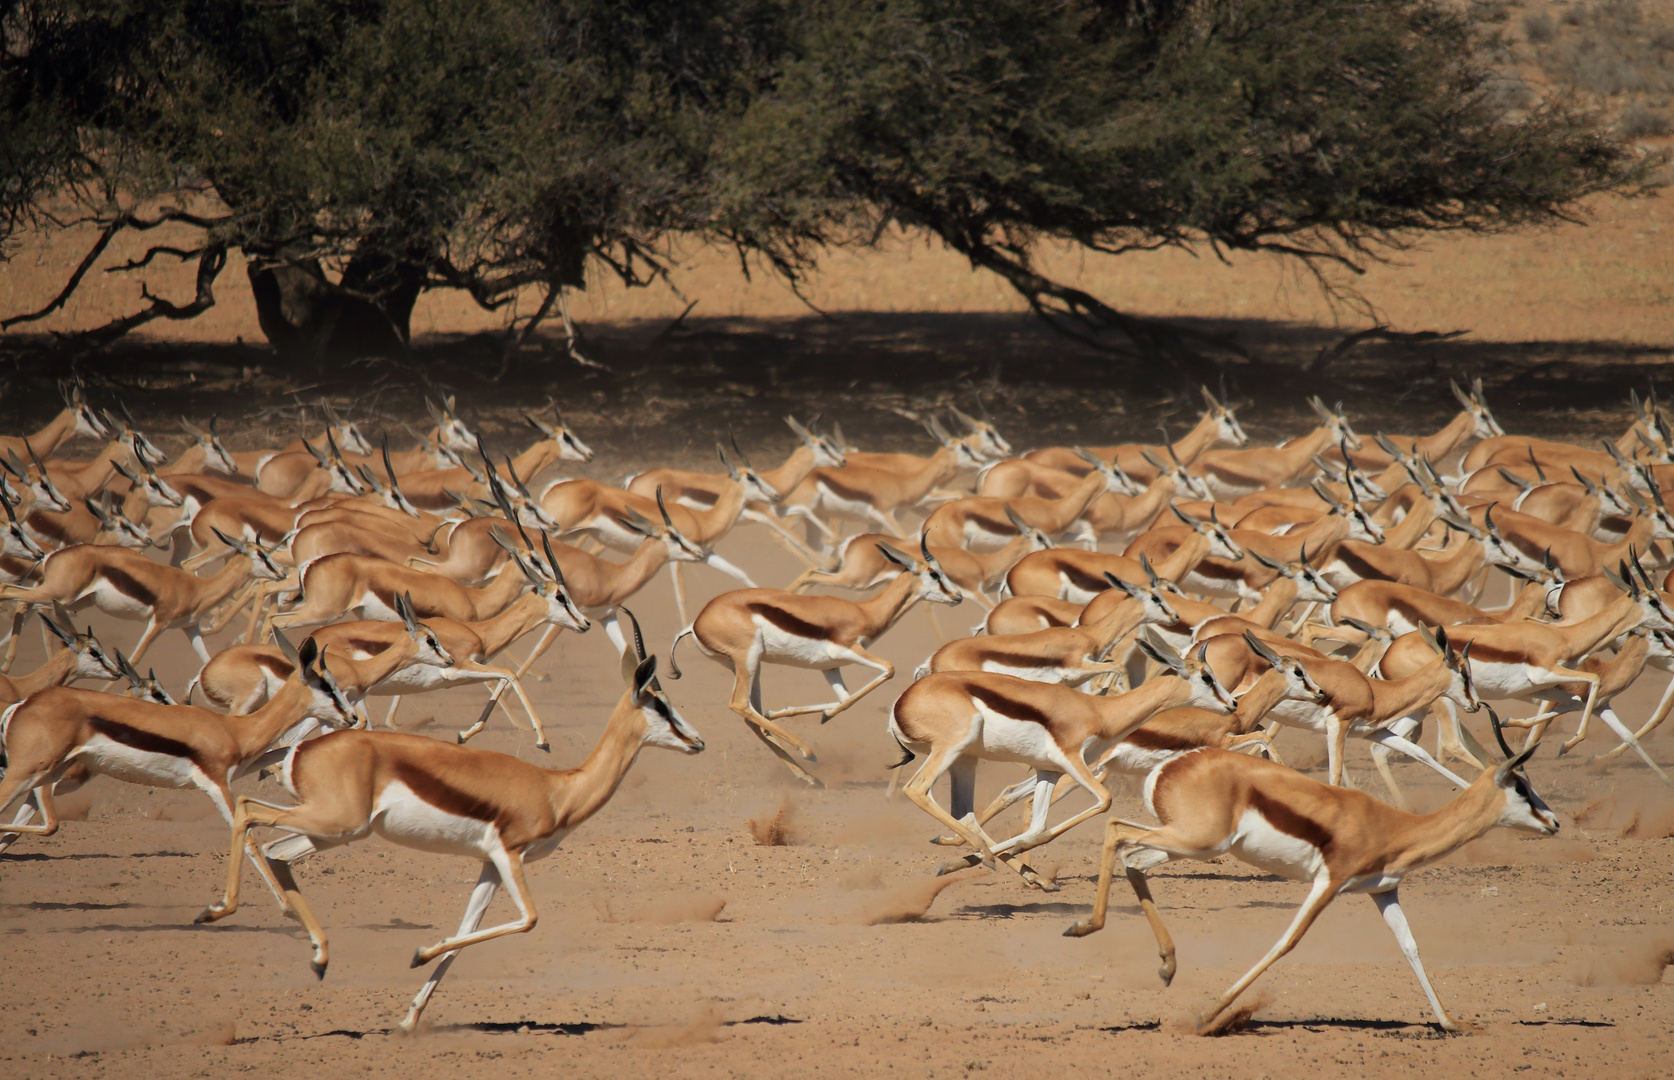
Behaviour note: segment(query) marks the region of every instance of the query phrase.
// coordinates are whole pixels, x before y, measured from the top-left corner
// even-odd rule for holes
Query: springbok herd
[[[594,456],[553,407],[522,454],[494,457],[447,399],[417,448],[392,453],[328,410],[329,428],[276,449],[231,452],[211,423],[171,462],[127,412],[93,409],[81,384],[64,384],[65,410],[32,436],[0,439],[5,524],[0,599],[12,612],[1,681],[0,849],[59,828],[53,799],[95,776],[204,792],[232,829],[227,887],[197,921],[223,920],[237,911],[243,856],[313,942],[312,969],[325,976],[329,942],[292,873],[296,860],[376,834],[411,848],[478,859],[483,867],[456,934],[415,952],[414,967],[437,961],[400,1025],[410,1032],[459,949],[535,926],[523,864],[548,853],[609,800],[645,745],[696,754],[705,743],[670,700],[626,602],[666,564],[682,620],[664,675],[676,679],[681,645],[732,669],[731,709],[797,778],[817,787],[811,743],[784,721],[808,714],[830,721],[896,675],[871,647],[919,601],[984,608],[982,623],[929,655],[892,705],[886,731],[914,770],[903,793],[946,831],[932,842],[964,850],[939,868],[1004,867],[1027,889],[1055,890],[1030,853],[1111,807],[1110,772],[1141,775],[1148,820],[1108,817],[1094,910],[1069,936],[1101,929],[1118,861],[1157,938],[1165,985],[1176,971],[1173,943],[1150,894],[1145,871],[1172,860],[1232,856],[1310,887],[1280,941],[1201,1016],[1207,1031],[1341,892],[1371,895],[1444,1029],[1457,1028],[1430,984],[1397,896],[1403,876],[1499,826],[1550,836],[1560,828],[1525,769],[1555,717],[1580,712],[1571,750],[1596,718],[1665,781],[1638,741],[1668,713],[1674,684],[1637,732],[1611,706],[1648,666],[1674,670],[1674,598],[1652,574],[1668,561],[1674,521],[1659,492],[1674,481],[1674,433],[1655,399],[1632,398],[1632,426],[1597,450],[1502,432],[1477,385],[1453,388],[1461,411],[1434,435],[1361,437],[1341,410],[1312,399],[1318,426],[1276,447],[1250,448],[1229,404],[1205,390],[1202,419],[1172,446],[1047,447],[1016,456],[985,413],[925,420],[938,447],[928,456],[863,452],[832,431],[788,420],[797,446],[778,468],[757,470],[737,445],[717,448],[724,473],[655,468],[616,486],[562,476],[564,463]],[[464,745],[513,694],[545,750],[543,724],[519,682],[562,631],[583,632],[599,620],[620,654],[624,690],[586,761],[558,771]],[[387,728],[403,697],[467,682],[488,684],[484,712],[452,742],[371,728],[363,699],[388,697]],[[810,567],[785,589],[761,588],[713,547],[744,522],[759,525]],[[1391,750],[1416,759],[1460,789],[1439,811],[1411,814],[1387,762]],[[769,708],[761,699],[761,666],[769,662],[823,672],[832,701]],[[177,629],[202,663],[178,700],[139,664]],[[1329,758],[1325,784],[1284,766],[1271,744],[1279,725],[1322,733]],[[72,613],[88,605],[145,627],[129,657],[74,629]],[[687,621],[682,572],[699,562],[738,580]],[[1367,742],[1390,802],[1349,786],[1344,755],[1349,736]],[[30,614],[62,645],[36,672],[10,671]],[[973,799],[982,760],[1025,765],[1029,774],[980,810]],[[283,804],[234,793],[235,780],[270,769],[290,798]],[[1494,568],[1516,579],[1508,607],[1477,607]],[[988,831],[1000,810],[1028,798],[1032,812],[1015,836]],[[518,909],[511,922],[480,926],[501,887]],[[242,619],[244,641],[211,654],[203,640]],[[1477,742],[1459,712],[1487,712],[1494,752]],[[1533,716],[1502,721],[1487,701],[1534,701]],[[91,461],[58,456],[78,436],[106,442]],[[1092,803],[1054,818],[1053,804],[1079,787]],[[859,600],[805,593],[814,584],[871,594]],[[523,661],[495,659],[533,635]],[[851,691],[843,667],[866,673]]]

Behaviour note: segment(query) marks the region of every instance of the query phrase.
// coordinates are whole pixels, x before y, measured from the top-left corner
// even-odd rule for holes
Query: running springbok
[[[904,571],[876,596],[857,602],[830,596],[808,596],[772,589],[733,590],[714,598],[675,638],[670,651],[670,677],[681,677],[674,651],[682,639],[691,635],[702,654],[733,669],[734,683],[729,706],[759,739],[803,781],[816,788],[824,785],[795,761],[787,745],[811,762],[817,758],[805,742],[774,721],[787,716],[820,713],[822,724],[849,708],[894,675],[894,666],[868,649],[920,600],[957,606],[962,600],[959,589],[945,576],[936,559],[921,541],[922,561],[916,565],[906,554],[882,544],[886,556]],[[819,670],[838,697],[834,702],[764,710],[761,699],[760,672],[763,662]],[[844,664],[857,664],[878,673],[870,682],[850,693],[840,673]]]
[[[251,580],[281,581],[286,573],[273,559],[273,550],[222,535],[221,541],[244,558],[232,560],[213,577],[204,578],[154,562],[137,551],[115,546],[78,545],[52,552],[44,562],[39,585],[0,585],[0,601],[18,601],[27,606],[75,605],[87,597],[106,614],[117,618],[146,621],[146,627],[130,656],[137,662],[162,631],[179,628],[204,664],[210,659],[199,624],[216,607]],[[224,611],[207,633],[218,633],[237,608]]]
[[[608,802],[644,746],[695,754],[704,749],[704,740],[681,716],[657,684],[655,657],[646,657],[635,625],[636,655],[624,654],[622,666],[626,688],[592,753],[575,769],[547,770],[504,754],[460,747],[413,735],[351,731],[335,733],[295,747],[283,762],[279,780],[299,803],[289,808],[242,796],[236,804],[225,893],[198,916],[197,922],[218,922],[237,911],[242,864],[246,857],[281,883],[285,911],[304,925],[313,945],[311,968],[323,980],[329,960],[327,935],[297,885],[291,864],[317,851],[356,842],[375,832],[395,843],[433,853],[478,859],[483,865],[457,934],[415,952],[413,967],[441,959],[412,1002],[399,1028],[411,1034],[436,988],[460,950],[496,938],[533,929],[537,916],[524,876],[524,863],[549,855],[572,832]],[[479,931],[480,923],[497,890],[504,886],[518,911],[516,920]],[[249,830],[270,827],[283,835],[259,849]]]
[[[40,617],[44,627],[64,646],[33,671],[24,675],[0,675],[0,704],[11,704],[47,687],[64,685],[82,679],[104,678],[114,680],[122,677],[123,673],[117,662],[108,655],[94,634],[90,625],[85,634],[77,634],[73,626],[67,622],[63,626],[43,612]]]
[[[78,378],[74,381],[59,380],[59,388],[66,407],[40,429],[27,436],[0,436],[0,458],[8,458],[24,453],[30,446],[36,452],[49,457],[60,447],[78,436],[101,440],[110,438],[113,430],[87,403],[83,386]]]
[[[1160,820],[1156,826],[1111,817],[1107,826],[1093,914],[1067,929],[1066,936],[1083,937],[1104,927],[1114,869],[1118,858],[1156,937],[1162,963],[1159,974],[1167,986],[1176,972],[1175,947],[1153,901],[1145,871],[1178,859],[1213,860],[1227,853],[1261,870],[1312,884],[1308,895],[1279,941],[1199,1018],[1199,1031],[1217,1031],[1216,1021],[1267,968],[1292,950],[1329,903],[1343,893],[1369,893],[1396,939],[1443,1030],[1461,1030],[1445,1010],[1422,967],[1418,947],[1399,902],[1397,890],[1407,874],[1441,859],[1498,826],[1550,837],[1559,831],[1558,819],[1535,792],[1524,768],[1535,747],[1513,755],[1500,737],[1507,760],[1487,769],[1449,804],[1430,814],[1410,814],[1353,790],[1321,784],[1283,766],[1226,750],[1203,748],[1170,759],[1149,773],[1144,786],[1147,809]]]
[[[785,507],[804,507],[821,518],[835,517],[878,525],[898,539],[906,534],[894,514],[899,510],[916,506],[938,486],[963,468],[977,468],[983,463],[967,443],[953,438],[934,417],[925,426],[941,447],[928,459],[915,459],[918,465],[906,472],[864,464],[862,455],[846,454],[847,464],[840,468],[816,468],[781,500]]]
[[[1216,398],[1207,387],[1200,387],[1206,406],[1206,411],[1195,426],[1176,443],[1157,445],[1129,444],[1106,447],[1093,447],[1089,450],[1100,459],[1112,463],[1139,483],[1150,483],[1163,473],[1161,460],[1165,454],[1189,466],[1213,446],[1222,442],[1241,448],[1247,444],[1248,437],[1239,424],[1230,403]],[[1074,447],[1050,447],[1027,452],[1024,459],[1080,476],[1089,471],[1089,466]]]
[[[1124,595],[1123,601],[1109,605],[1100,618],[1084,620],[1079,626],[1043,629],[1021,634],[990,634],[954,640],[939,648],[915,672],[915,678],[946,671],[976,671],[1002,673],[1036,681],[1076,687],[1102,675],[1122,675],[1123,663],[1110,657],[1117,643],[1141,625],[1176,622],[1180,618],[1163,592],[1156,586],[1135,586],[1111,575],[1106,575],[1112,591],[1104,595]]]
[[[1020,519],[1008,506],[1005,511],[1018,533],[1006,544],[994,552],[980,553],[960,548],[928,546],[946,576],[958,586],[967,598],[975,599],[985,607],[993,606],[989,595],[999,590],[1012,567],[1027,554],[1054,547],[1050,538]],[[811,585],[863,590],[882,585],[902,573],[901,567],[882,553],[879,545],[889,545],[898,538],[886,534],[866,533],[845,538],[840,548],[838,564],[832,569],[810,568],[790,583],[785,591],[798,592]]]
[[[1034,553],[1021,559],[1007,576],[1007,584],[1013,596],[1045,596],[1086,604],[1108,587],[1103,574],[1107,572],[1132,583],[1145,582],[1150,575],[1140,563],[1136,547],[1157,529],[1140,536],[1129,550],[1133,555],[1115,555],[1071,549],[1056,549]],[[1169,530],[1176,542],[1167,556],[1154,563],[1156,573],[1167,580],[1182,581],[1206,558],[1213,557],[1235,562],[1243,557],[1243,549],[1217,520],[1200,520],[1174,507],[1170,509],[1188,528]]]
[[[925,538],[935,546],[990,551],[1004,546],[1018,535],[1019,528],[1011,522],[1018,519],[1056,540],[1079,521],[1097,499],[1106,494],[1139,494],[1140,488],[1111,465],[1087,455],[1094,468],[1070,490],[1060,497],[1023,496],[1007,499],[983,496],[972,496],[951,500],[932,511],[921,529]]]
[[[34,808],[28,806],[9,824],[0,826],[0,851],[24,834],[52,835],[59,825],[52,799],[55,784],[78,765],[86,775],[107,775],[131,783],[164,788],[197,787],[230,825],[233,819],[232,780],[258,767],[271,749],[303,739],[321,726],[346,727],[358,720],[354,708],[336,684],[316,646],[306,641],[300,650],[297,670],[278,696],[248,716],[234,717],[187,705],[164,706],[91,690],[58,686],[42,690],[0,712],[0,745],[4,748],[8,768],[0,783],[0,820],[31,795],[43,818],[40,824],[28,824]]]
[[[1352,450],[1359,450],[1362,444],[1342,412],[1340,404],[1336,409],[1328,408],[1318,397],[1310,397],[1307,402],[1320,418],[1321,424],[1309,434],[1292,439],[1278,447],[1207,451],[1190,467],[1194,473],[1203,477],[1216,500],[1230,500],[1266,488],[1280,488],[1314,470],[1313,457],[1328,448],[1342,443]]]
[[[1108,809],[1113,799],[1082,756],[1089,744],[1119,741],[1160,710],[1187,705],[1233,710],[1237,703],[1199,656],[1184,660],[1159,641],[1141,640],[1140,648],[1172,671],[1120,696],[1097,697],[1064,686],[987,672],[950,672],[929,675],[910,686],[892,706],[888,730],[905,753],[897,768],[924,754],[924,763],[903,788],[908,799],[954,833],[953,838],[937,837],[931,843],[966,843],[975,850],[963,860],[966,867],[997,860],[1033,887],[1055,892],[1058,886],[1035,873],[1019,856]],[[977,764],[984,759],[1023,763],[1036,769],[1033,815],[1026,830],[998,843],[977,824],[973,808]],[[1096,799],[1094,805],[1048,828],[1052,786],[1066,774]],[[953,787],[949,809],[939,805],[930,793],[937,779],[950,772]],[[963,868],[956,862],[942,866],[943,872]]]

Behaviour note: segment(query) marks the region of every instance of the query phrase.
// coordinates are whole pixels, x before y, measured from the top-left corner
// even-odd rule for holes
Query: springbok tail
[[[672,679],[680,679],[682,674],[676,661],[675,653],[679,643],[685,637],[694,635],[694,625],[689,625],[677,634],[671,645],[669,656],[669,672]]]

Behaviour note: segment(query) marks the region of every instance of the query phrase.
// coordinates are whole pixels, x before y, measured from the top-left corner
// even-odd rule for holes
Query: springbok
[[[375,832],[396,843],[424,851],[479,859],[483,866],[457,934],[415,952],[413,967],[441,959],[413,1000],[399,1028],[412,1033],[442,977],[462,948],[534,928],[537,914],[524,877],[524,863],[550,854],[569,834],[608,802],[644,746],[695,754],[704,748],[704,740],[681,716],[657,684],[655,657],[623,655],[625,688],[594,750],[578,768],[547,770],[508,755],[460,747],[413,735],[351,731],[335,733],[294,747],[280,770],[280,781],[299,803],[285,808],[244,796],[237,800],[225,893],[198,916],[197,922],[216,922],[236,912],[244,857],[281,883],[285,911],[307,928],[313,948],[311,969],[323,979],[329,959],[326,933],[298,887],[290,864],[315,852],[355,842]],[[517,920],[484,930],[478,927],[497,889],[504,885],[518,910]],[[250,834],[251,828],[272,828],[284,835],[259,849]]]
[[[1305,475],[1314,468],[1313,457],[1329,447],[1344,444],[1351,450],[1359,450],[1362,443],[1339,408],[1327,408],[1319,398],[1312,397],[1307,400],[1322,422],[1309,434],[1292,439],[1278,447],[1206,451],[1191,467],[1192,472],[1204,478],[1214,498],[1221,500],[1233,499],[1266,488],[1278,488]]]
[[[1218,399],[1205,387],[1200,387],[1206,406],[1206,411],[1195,426],[1176,443],[1157,445],[1128,444],[1106,447],[1093,447],[1089,450],[1100,459],[1112,463],[1140,483],[1151,483],[1162,473],[1161,460],[1165,454],[1189,466],[1213,446],[1222,442],[1241,448],[1247,444],[1249,438],[1238,423],[1230,403]],[[1091,469],[1074,447],[1051,447],[1031,451],[1023,456],[1026,460],[1081,476]]]
[[[1013,596],[1047,596],[1085,604],[1108,587],[1103,575],[1107,572],[1132,583],[1145,582],[1149,576],[1138,558],[1069,549],[1057,549],[1026,555],[1007,575],[1007,584]],[[1172,508],[1187,528],[1167,557],[1155,562],[1156,573],[1171,581],[1182,581],[1204,558],[1215,557],[1233,561],[1243,558],[1243,549],[1216,520],[1200,520]]]
[[[1118,858],[1156,937],[1162,963],[1159,974],[1167,986],[1176,972],[1175,947],[1153,901],[1145,871],[1178,859],[1209,861],[1227,853],[1257,868],[1312,884],[1308,895],[1280,940],[1199,1018],[1199,1031],[1216,1031],[1216,1021],[1267,968],[1291,951],[1330,902],[1347,891],[1370,894],[1414,973],[1443,1030],[1461,1029],[1444,1009],[1423,968],[1416,942],[1397,897],[1406,874],[1442,859],[1498,825],[1550,837],[1560,830],[1556,817],[1533,789],[1524,768],[1533,746],[1514,756],[1500,739],[1508,760],[1488,769],[1444,807],[1428,815],[1409,814],[1356,791],[1321,784],[1278,764],[1219,749],[1203,748],[1170,759],[1149,773],[1144,786],[1147,809],[1160,820],[1157,827],[1112,817],[1107,825],[1093,914],[1067,929],[1066,936],[1083,937],[1105,925],[1113,873]]]
[[[882,544],[886,556],[904,571],[876,596],[860,601],[766,589],[733,590],[716,597],[676,636],[670,650],[670,675],[680,678],[674,651],[682,639],[690,635],[704,655],[731,668],[735,678],[729,706],[759,739],[803,781],[815,787],[824,785],[795,761],[787,746],[809,761],[817,760],[809,745],[774,721],[787,716],[820,713],[822,724],[846,710],[893,676],[895,667],[868,648],[920,600],[952,605],[961,603],[961,592],[949,581],[923,542],[919,564],[903,553]],[[763,662],[820,670],[836,695],[834,702],[764,710],[761,699],[760,672]],[[847,663],[876,671],[874,678],[854,692],[847,690],[840,668]]]
[[[931,843],[966,843],[975,850],[963,860],[965,867],[998,860],[1030,886],[1056,892],[1056,884],[1041,878],[1019,857],[1108,809],[1113,800],[1082,756],[1090,742],[1117,742],[1161,710],[1187,705],[1219,708],[1230,713],[1237,704],[1200,657],[1183,659],[1161,642],[1141,641],[1142,650],[1172,671],[1122,695],[1105,697],[1092,696],[1064,686],[987,672],[945,672],[918,680],[896,699],[887,728],[905,753],[897,768],[923,754],[925,761],[903,789],[909,800],[953,832],[953,837],[935,837]],[[984,759],[1022,763],[1036,769],[1034,811],[1027,829],[1005,841],[997,842],[976,823],[974,801],[976,767]],[[1052,787],[1066,774],[1096,799],[1094,805],[1049,828],[1047,821]],[[952,795],[946,810],[930,794],[941,775],[951,773]],[[942,867],[943,872],[961,868],[957,862]]]

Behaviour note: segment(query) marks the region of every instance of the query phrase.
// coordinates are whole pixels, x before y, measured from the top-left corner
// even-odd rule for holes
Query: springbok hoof
[[[551,744],[548,742],[536,742],[536,748],[544,752],[551,753]]]
[[[415,969],[423,966],[429,962],[424,953],[423,949],[416,949],[410,964],[410,967]]]
[[[467,741],[467,736],[462,732],[456,734],[457,744],[460,745],[464,745]]]
[[[1063,936],[1075,938],[1082,938],[1094,932],[1098,929],[1086,921],[1077,921],[1063,931]]]
[[[317,979],[323,981],[326,974],[327,968],[329,962],[310,961],[310,966]]]
[[[225,909],[217,905],[208,905],[193,920],[194,924],[203,924],[215,921],[223,915]]]

